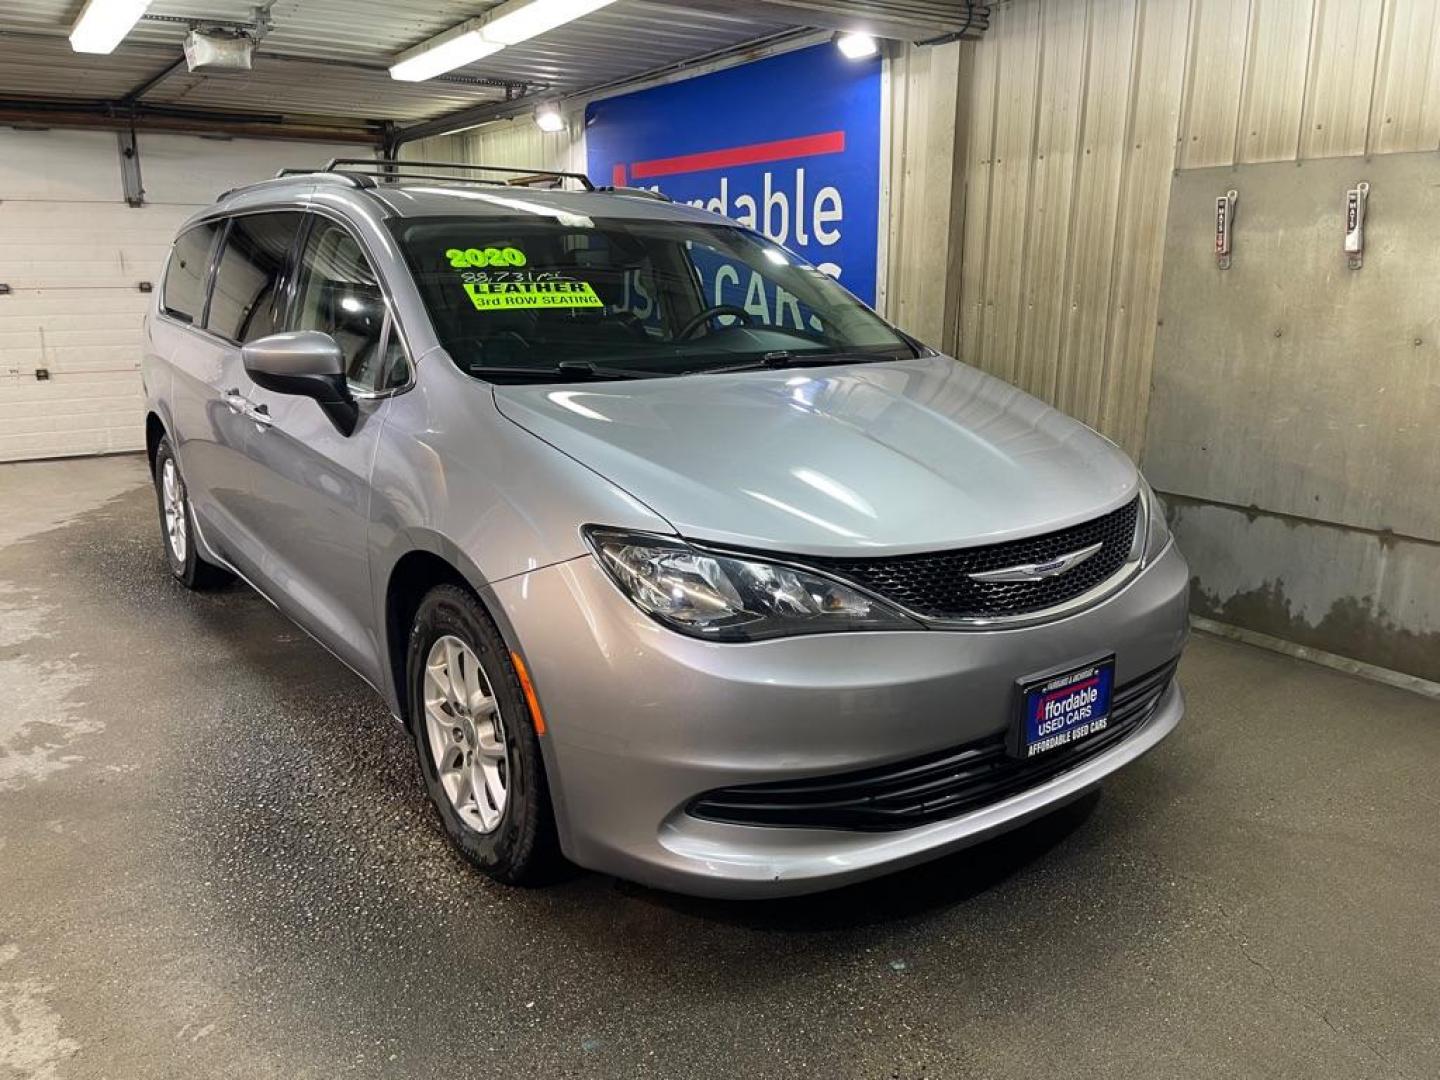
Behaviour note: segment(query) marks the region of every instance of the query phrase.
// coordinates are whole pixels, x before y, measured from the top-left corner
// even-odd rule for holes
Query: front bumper
[[[1184,713],[1182,692],[1173,683],[1147,721],[1118,743],[1035,786],[955,817],[902,831],[881,833],[726,824],[692,817],[684,809],[695,796],[712,789],[845,772],[917,757],[995,735],[1012,722],[1016,679],[1113,650],[1118,685],[1161,667],[1179,654],[1187,631],[1188,567],[1173,545],[1153,564],[1102,604],[1065,619],[1020,629],[989,631],[919,631],[822,635],[743,644],[704,643],[666,630],[633,608],[588,556],[498,583],[491,591],[526,656],[547,722],[546,757],[563,848],[578,864],[675,891],[723,897],[775,896],[817,891],[898,869],[971,845],[1069,802],[1164,739]]]

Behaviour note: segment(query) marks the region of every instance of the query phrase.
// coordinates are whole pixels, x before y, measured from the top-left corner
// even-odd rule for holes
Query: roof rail
[[[605,185],[596,189],[598,192],[619,195],[646,198],[669,203],[674,201],[672,197],[661,191],[646,188],[614,185]]]
[[[306,176],[311,177],[323,176],[339,181],[344,181],[357,188],[373,186],[373,183],[368,176],[354,175],[344,172],[325,173],[318,170],[294,167],[288,167],[278,170],[272,180],[287,179]],[[271,181],[260,181],[265,184]]]
[[[277,176],[325,173],[351,178],[359,186],[372,186],[376,180],[424,179],[509,186],[527,186],[542,182],[562,183],[566,180],[577,181],[586,192],[596,190],[585,173],[476,164],[448,161],[418,161],[376,158],[333,158],[320,169],[281,169]],[[474,172],[503,174],[499,177],[487,176],[455,177],[412,171],[416,169],[470,170]]]

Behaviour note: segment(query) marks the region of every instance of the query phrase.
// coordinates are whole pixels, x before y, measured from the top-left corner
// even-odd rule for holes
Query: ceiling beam
[[[397,148],[407,143],[434,136],[447,134],[499,119],[521,115],[530,109],[543,94],[543,89],[535,92],[519,94],[504,101],[471,106],[400,128],[394,133],[394,144]]]
[[[291,120],[280,114],[244,114],[168,108],[138,104],[120,110],[108,102],[47,99],[0,98],[0,125],[27,128],[48,128],[129,129],[207,135],[306,141],[337,142],[376,146],[383,133],[375,126],[333,126],[315,122]]]

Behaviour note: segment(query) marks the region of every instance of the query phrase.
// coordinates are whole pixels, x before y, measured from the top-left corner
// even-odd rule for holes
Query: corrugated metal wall
[[[402,149],[402,158],[409,160],[463,161],[473,163],[575,171],[585,171],[585,159],[582,111],[568,114],[568,128],[559,132],[549,133],[541,131],[529,116],[500,122],[457,134],[439,136],[406,144]]]
[[[969,111],[961,93],[965,68],[971,57],[968,47],[958,42],[934,47],[909,46],[895,51],[887,65],[885,193],[886,232],[878,309],[907,332],[938,347],[954,340],[959,320],[960,240],[959,230],[936,226],[959,219],[963,201],[961,160],[966,143],[964,123]]]
[[[961,275],[960,355],[1086,420],[1138,455],[1144,436],[1172,169],[1440,148],[1440,4],[1433,0],[1015,0],[994,9],[990,32],[973,49]]]

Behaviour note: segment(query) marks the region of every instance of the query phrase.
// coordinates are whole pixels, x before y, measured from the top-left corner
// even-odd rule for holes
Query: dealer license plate
[[[1019,757],[1029,759],[1071,747],[1097,735],[1108,728],[1114,678],[1114,657],[1110,656],[1072,669],[1035,678],[1021,684],[1021,714],[1018,719],[1017,737],[1012,742],[1012,752]]]

